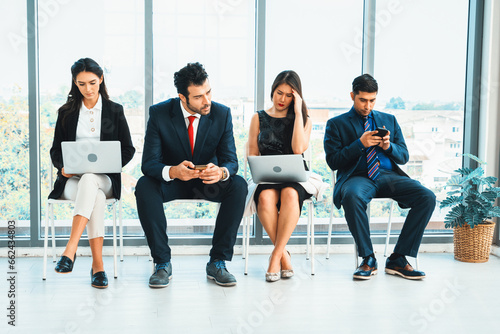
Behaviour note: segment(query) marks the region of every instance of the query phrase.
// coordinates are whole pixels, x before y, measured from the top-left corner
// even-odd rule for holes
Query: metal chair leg
[[[113,232],[112,230],[113,236],[113,250],[114,268],[114,278],[116,278],[118,277],[117,270],[117,245],[116,226],[116,200],[113,204],[113,228],[112,226]]]
[[[391,230],[392,224],[392,217],[394,205],[394,201],[392,200],[391,200],[390,208],[389,219],[387,229],[385,247],[384,252],[384,256],[387,257],[387,251],[390,239]]]
[[[44,248],[43,267],[43,275],[42,280],[46,280],[47,267],[48,243],[49,215],[49,209],[50,205],[51,204],[47,203],[46,210],[45,228],[44,239]]]
[[[333,214],[334,206],[332,202],[332,206],[330,214],[329,225],[328,229],[327,246],[326,259],[329,259],[330,255],[331,236],[332,232],[333,216]]]
[[[56,261],[56,249],[55,232],[54,213],[53,205],[50,205],[50,217],[51,229],[52,237],[51,235],[52,243],[52,249],[53,263],[57,262]]]
[[[122,202],[123,201],[119,200],[119,226],[120,250],[120,261],[123,262],[123,232],[122,213]]]
[[[314,207],[312,202],[310,202],[309,205],[309,214],[308,212],[309,217],[310,233],[311,241],[310,239],[311,253],[311,275],[315,274],[315,261],[314,255],[315,257],[315,251],[314,247],[315,243],[314,238],[314,228],[313,215],[313,211]]]

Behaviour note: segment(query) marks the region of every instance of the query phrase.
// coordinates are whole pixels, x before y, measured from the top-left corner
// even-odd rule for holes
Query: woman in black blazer
[[[75,209],[70,237],[62,256],[54,270],[59,273],[71,273],[76,257],[76,252],[79,240],[86,226],[93,259],[91,274],[91,286],[98,288],[107,288],[108,282],[104,269],[102,257],[104,230],[104,214],[106,197],[120,199],[121,187],[121,174],[98,174],[86,173],[82,175],[65,174],[60,142],[67,141],[92,140],[99,141],[121,141],[121,148],[122,166],[126,165],[132,158],[135,152],[122,106],[109,100],[102,69],[95,61],[89,58],[81,58],[71,66],[72,83],[67,102],[59,109],[52,147],[50,151],[52,161],[58,172],[53,191],[49,194],[49,198],[58,199],[70,199],[75,201]]]

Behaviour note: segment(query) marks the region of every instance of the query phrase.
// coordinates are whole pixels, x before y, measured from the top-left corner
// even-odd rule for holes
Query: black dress
[[[295,118],[295,114],[288,114],[283,118],[275,118],[269,115],[264,110],[258,111],[260,128],[260,132],[257,139],[259,151],[261,155],[270,155],[293,154],[291,143]],[[282,189],[288,187],[294,188],[297,191],[299,199],[299,207],[302,208],[303,202],[306,199],[310,198],[312,195],[306,192],[304,188],[299,183],[293,182],[285,182],[287,183],[273,184],[260,184],[255,191],[254,196],[254,201],[258,207],[258,199],[262,191],[268,189]],[[280,201],[277,202],[278,211],[280,207]],[[304,168],[308,170],[307,166],[304,161]]]

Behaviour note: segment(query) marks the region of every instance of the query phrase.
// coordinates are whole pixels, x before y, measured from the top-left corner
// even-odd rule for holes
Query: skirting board
[[[202,246],[171,246],[172,251],[172,255],[200,255],[209,254],[211,246],[204,245]],[[449,253],[453,252],[453,244],[422,244],[419,251],[421,253]],[[43,256],[43,247],[17,247],[16,252],[18,257],[39,257]],[[149,248],[145,246],[127,246],[122,249],[125,256],[149,256]],[[344,244],[340,245],[331,245],[330,250],[330,254],[348,254],[354,252],[354,248],[352,244]],[[270,254],[272,250],[272,245],[252,245],[249,249],[249,254]],[[286,249],[295,254],[304,254],[306,251],[306,244],[302,245],[288,245]],[[90,256],[91,254],[89,247],[79,246],[77,256]],[[326,245],[315,245],[315,254],[326,254]],[[113,248],[110,246],[104,246],[103,253],[104,256],[113,256]],[[384,254],[384,244],[374,244],[375,253]],[[240,245],[234,247],[234,255],[242,255],[242,246]],[[500,256],[500,247],[492,246],[492,255]],[[62,247],[57,247],[55,251],[59,257],[65,249]],[[390,245],[388,253],[392,252],[394,245]],[[48,255],[52,256],[51,248],[49,246]],[[6,256],[6,252],[0,255],[1,258]]]

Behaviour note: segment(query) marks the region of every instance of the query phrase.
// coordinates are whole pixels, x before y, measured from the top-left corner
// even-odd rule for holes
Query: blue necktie
[[[367,160],[368,176],[371,180],[375,181],[379,174],[380,162],[377,156],[376,147],[377,146],[370,146],[366,151]],[[371,129],[370,123],[368,119],[368,117],[364,117],[365,121],[364,126],[364,131],[370,131]]]

